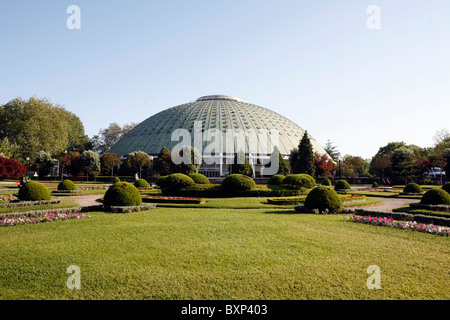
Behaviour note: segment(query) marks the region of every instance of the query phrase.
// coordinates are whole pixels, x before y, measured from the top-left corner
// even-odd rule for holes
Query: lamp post
[[[150,186],[152,186],[153,182],[153,158],[154,160],[153,156],[149,156],[150,158]]]
[[[28,157],[26,157],[27,165],[27,175],[29,179],[29,172],[30,168],[29,170],[30,164],[30,158]]]
[[[339,179],[341,179],[341,162],[342,158],[339,156],[338,160],[339,166]]]

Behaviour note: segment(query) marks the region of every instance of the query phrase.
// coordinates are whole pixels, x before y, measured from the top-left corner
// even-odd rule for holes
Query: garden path
[[[59,199],[63,200],[65,199],[69,199],[77,204],[82,207],[89,206],[97,205],[101,204],[95,200],[102,198],[102,195],[96,195],[74,196],[69,197],[71,198],[65,197],[60,197]]]
[[[378,204],[368,207],[360,206],[362,207],[352,207],[355,208],[366,208],[370,210],[379,211],[390,211],[395,208],[407,206],[411,203],[417,203],[421,201],[417,199],[392,198],[376,198],[382,201]]]

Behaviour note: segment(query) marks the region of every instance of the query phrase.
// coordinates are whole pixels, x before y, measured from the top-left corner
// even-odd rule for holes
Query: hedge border
[[[50,199],[52,200],[48,200],[28,201],[18,201],[14,200],[13,202],[4,203],[0,203],[0,208],[9,208],[20,207],[38,205],[58,204],[62,201],[59,199]]]

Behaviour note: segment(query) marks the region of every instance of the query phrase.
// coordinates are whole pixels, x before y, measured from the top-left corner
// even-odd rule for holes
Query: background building
[[[226,162],[234,159],[235,153],[239,150],[234,149],[230,152],[230,141],[226,139],[227,129],[238,135],[243,135],[253,133],[256,137],[258,148],[255,150],[247,139],[245,143],[245,152],[252,166],[255,176],[259,176],[261,171],[261,159],[268,159],[273,151],[273,145],[276,144],[283,158],[287,159],[292,149],[298,147],[299,142],[304,134],[304,130],[292,121],[281,115],[266,108],[245,102],[237,98],[223,95],[213,95],[199,98],[194,102],[190,102],[167,109],[152,116],[142,122],[135,127],[113,146],[109,151],[124,156],[134,151],[140,150],[156,157],[164,146],[171,151],[180,144],[180,140],[172,141],[172,134],[177,129],[185,129],[191,134],[190,146],[199,146],[193,141],[196,133],[204,138],[218,134],[222,136],[223,142],[220,149],[212,153],[205,152],[214,140],[209,137],[200,142],[204,161],[199,172],[209,177],[218,177],[230,174],[231,165]],[[314,139],[310,137],[314,152],[322,155],[327,153]],[[207,158],[215,160],[213,164],[205,164]],[[234,142],[237,148],[238,143]]]

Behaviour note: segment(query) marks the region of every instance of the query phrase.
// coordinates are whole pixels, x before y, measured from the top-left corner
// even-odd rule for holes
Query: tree
[[[86,175],[88,181],[88,179],[89,175],[93,175],[95,176],[99,174],[101,169],[100,162],[100,158],[99,154],[91,150],[85,150],[81,155],[81,166],[83,171]]]
[[[288,164],[283,158],[277,146],[275,146],[273,151],[271,155],[271,160],[267,165],[266,163],[265,167],[270,167],[272,164],[272,159],[274,159],[274,157],[278,157],[278,169],[276,173],[276,174],[285,175],[285,176],[289,175],[290,171],[290,168]]]
[[[157,157],[154,161],[153,170],[161,176],[171,175],[169,174],[175,173],[175,166],[172,161],[170,151],[165,147],[163,147],[160,151]]]
[[[369,175],[368,174],[368,169],[369,165],[367,161],[362,158],[358,156],[346,155],[341,163],[341,167],[342,173],[345,176],[349,178],[355,178],[365,176]]]
[[[66,168],[70,167],[71,163],[71,159],[67,153],[62,154],[64,155],[58,157],[57,159],[61,168],[61,181],[64,174],[64,168]]]
[[[68,153],[68,159],[70,163],[68,166],[68,170],[71,175],[74,176],[78,176],[82,171],[81,155],[79,152],[75,151],[72,151]]]
[[[7,157],[0,156],[0,180],[9,179],[18,179],[26,174],[27,170],[26,166],[22,164],[15,159],[5,158]]]
[[[111,153],[107,152],[101,157],[101,165],[102,171],[105,175],[110,174],[112,179],[114,172],[114,167],[118,166],[118,165],[122,164],[122,162],[119,155],[115,153]]]
[[[0,139],[7,137],[10,143],[17,144],[20,151],[20,158],[33,157],[40,151],[44,151],[48,152],[52,155],[56,155],[63,151],[82,143],[84,137],[85,139],[84,129],[78,117],[58,105],[54,105],[45,98],[41,99],[32,97],[27,100],[20,98],[13,99],[0,107]]]
[[[94,136],[90,141],[90,145],[94,151],[98,152],[101,156],[105,153],[127,133],[136,126],[136,123],[125,124],[122,128],[117,122],[112,122],[107,128],[99,130],[99,134]]]
[[[139,178],[143,177],[142,176],[142,168],[150,166],[151,162],[151,158],[148,154],[144,152],[139,150],[140,151],[135,151],[129,154],[126,161],[131,168],[135,170],[139,170]]]
[[[384,180],[384,173],[385,169],[390,167],[392,165],[391,156],[388,154],[376,154],[378,155],[374,156],[370,164],[371,171],[372,170],[380,173],[381,179]]]
[[[50,174],[53,167],[53,159],[51,156],[50,152],[44,151],[39,151],[36,156],[35,161],[35,166],[40,177],[47,176]]]
[[[440,180],[440,184],[442,184],[442,171],[446,169],[445,168],[447,165],[447,161],[446,157],[442,154],[439,155],[432,158],[431,163],[432,167],[436,167],[441,169]]]
[[[190,154],[190,160],[186,162],[184,161],[180,164],[176,166],[178,172],[188,175],[194,173],[198,173],[198,171],[201,165],[202,161],[202,156],[198,149],[194,147],[188,146],[184,146],[178,154],[179,156],[183,158],[185,154]]]
[[[314,158],[314,154],[311,142],[307,132],[306,130],[300,142],[298,148],[298,155],[295,161],[293,171],[295,173],[301,173],[308,174],[313,176],[315,171]]]
[[[15,143],[10,143],[10,142],[7,136],[2,139],[0,139],[0,154],[8,158],[12,158],[19,159],[20,155],[20,150],[19,146]],[[22,161],[26,159],[21,159]]]
[[[327,140],[327,142],[324,148],[324,149],[332,159],[336,162],[337,162],[340,156],[340,152],[337,150],[336,149],[337,147],[332,145],[334,144],[331,142],[333,141]]]
[[[232,164],[231,167],[232,174],[242,174],[250,177],[253,175],[253,171],[248,159],[245,154],[244,151],[241,150],[236,153]]]
[[[403,146],[396,149],[392,152],[392,170],[393,178],[398,179],[401,183],[407,184],[419,178],[420,174],[420,170],[419,167],[420,163],[419,158],[411,149],[405,146]]]
[[[320,176],[325,177],[330,175],[334,172],[335,168],[335,164],[331,158],[327,155],[326,154],[322,155],[315,153],[315,157],[314,161],[315,167],[315,176],[318,177]]]

